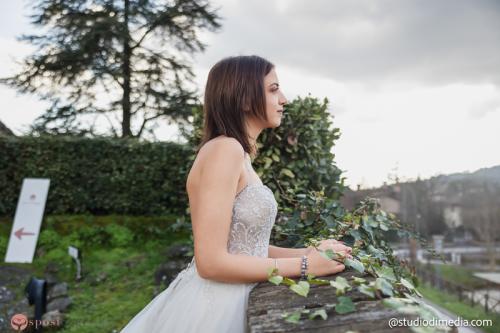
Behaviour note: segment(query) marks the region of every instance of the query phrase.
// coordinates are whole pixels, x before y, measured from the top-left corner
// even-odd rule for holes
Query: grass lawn
[[[478,278],[473,275],[475,271],[471,269],[462,266],[445,264],[435,264],[434,267],[441,275],[443,279],[459,284],[466,288],[475,289],[480,287],[484,285],[486,282]]]
[[[479,328],[485,332],[492,333],[498,333],[500,325],[500,314],[486,313],[485,314],[484,307],[475,305],[477,306],[472,307],[468,304],[459,301],[458,297],[445,293],[426,284],[423,284],[417,288],[425,298],[434,303],[464,319],[470,320],[475,319],[491,319],[493,324],[492,326]]]
[[[40,279],[44,275],[44,271],[48,263],[57,263],[58,270],[57,275],[59,282],[68,282],[68,294],[74,301],[65,315],[64,327],[57,332],[66,333],[73,333],[118,332],[152,299],[155,288],[154,281],[154,273],[160,264],[166,262],[165,252],[169,245],[180,242],[185,244],[188,239],[185,235],[170,233],[154,235],[149,235],[141,241],[136,241],[128,235],[129,231],[115,226],[109,227],[114,239],[109,240],[107,244],[99,244],[96,240],[100,239],[101,231],[87,230],[79,226],[71,234],[63,235],[56,233],[51,229],[41,236],[38,248],[45,248],[38,252],[32,264],[14,264],[18,265],[29,265]],[[74,263],[67,253],[67,245],[75,242],[82,250],[82,272],[83,278],[80,282],[75,281],[76,269]],[[2,243],[6,243],[6,236],[4,232]],[[17,293],[22,294],[21,286]],[[1,262],[0,265],[12,265]]]

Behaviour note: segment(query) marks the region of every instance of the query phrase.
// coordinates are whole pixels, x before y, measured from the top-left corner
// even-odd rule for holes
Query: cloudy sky
[[[342,135],[335,148],[336,160],[351,188],[359,184],[365,187],[377,186],[388,180],[388,174],[396,174],[403,180],[428,177],[443,173],[471,171],[500,164],[500,0],[385,1],[351,0],[218,0],[212,2],[223,18],[221,31],[214,33],[203,33],[202,40],[209,45],[206,52],[195,57],[194,64],[197,84],[202,92],[209,68],[218,60],[229,55],[256,54],[263,56],[275,63],[281,86],[288,99],[309,94],[318,98],[328,97],[335,126],[340,128]],[[30,30],[26,1],[3,1],[0,8],[0,77],[12,74],[16,67],[14,62],[30,52],[30,47],[17,42],[15,37]],[[18,134],[44,110],[45,105],[33,97],[19,96],[9,88],[0,87],[0,119]],[[161,126],[157,135],[163,139],[175,139],[176,135],[172,128]]]

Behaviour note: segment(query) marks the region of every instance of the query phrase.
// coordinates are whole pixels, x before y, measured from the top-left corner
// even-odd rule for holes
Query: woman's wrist
[[[308,246],[307,248],[303,248],[303,252],[301,256],[301,257],[305,255],[307,256],[314,248],[313,246]]]
[[[278,247],[273,245],[269,245],[268,256],[271,258],[292,258],[303,257],[301,256],[306,255],[314,248],[311,246],[307,248],[286,248]]]

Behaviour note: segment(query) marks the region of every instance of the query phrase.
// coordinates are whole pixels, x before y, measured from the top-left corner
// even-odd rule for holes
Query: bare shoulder
[[[243,164],[244,158],[244,150],[241,144],[234,138],[224,136],[220,136],[205,143],[198,153],[196,157],[188,177],[186,186],[195,185],[200,183],[202,174],[209,174],[209,177],[217,177],[219,174],[230,173],[235,169],[239,174],[239,170],[238,166]]]
[[[235,138],[224,136],[220,136],[210,140],[201,148],[199,153],[204,155],[204,159],[213,159],[222,156],[226,158],[235,159],[244,158],[244,150],[241,144]]]

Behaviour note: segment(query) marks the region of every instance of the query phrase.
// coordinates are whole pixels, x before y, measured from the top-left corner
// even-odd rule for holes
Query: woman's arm
[[[274,267],[274,259],[248,256],[239,254],[230,254],[227,249],[233,206],[236,194],[240,172],[244,164],[244,151],[239,142],[232,138],[222,138],[207,144],[199,154],[203,153],[199,174],[199,182],[193,190],[189,192],[189,197],[194,243],[194,251],[197,271],[200,276],[209,279],[226,282],[244,283],[258,282],[267,280],[268,269]],[[281,258],[277,259],[280,275],[290,277],[300,277],[301,258]]]
[[[196,266],[200,261],[201,267],[206,267],[202,270],[197,270],[202,278],[223,282],[236,283],[250,283],[268,281],[268,268],[274,268],[274,259],[270,258],[266,258],[236,254],[225,253],[217,258],[212,258],[209,265],[205,264],[201,264],[201,261],[195,256]],[[301,258],[276,258],[279,274],[283,277],[296,278],[300,277],[301,265]]]
[[[293,258],[302,257],[303,255],[307,255],[308,253],[311,249],[311,247],[305,248],[285,248],[272,245],[269,245],[269,247],[268,254],[269,258]]]

